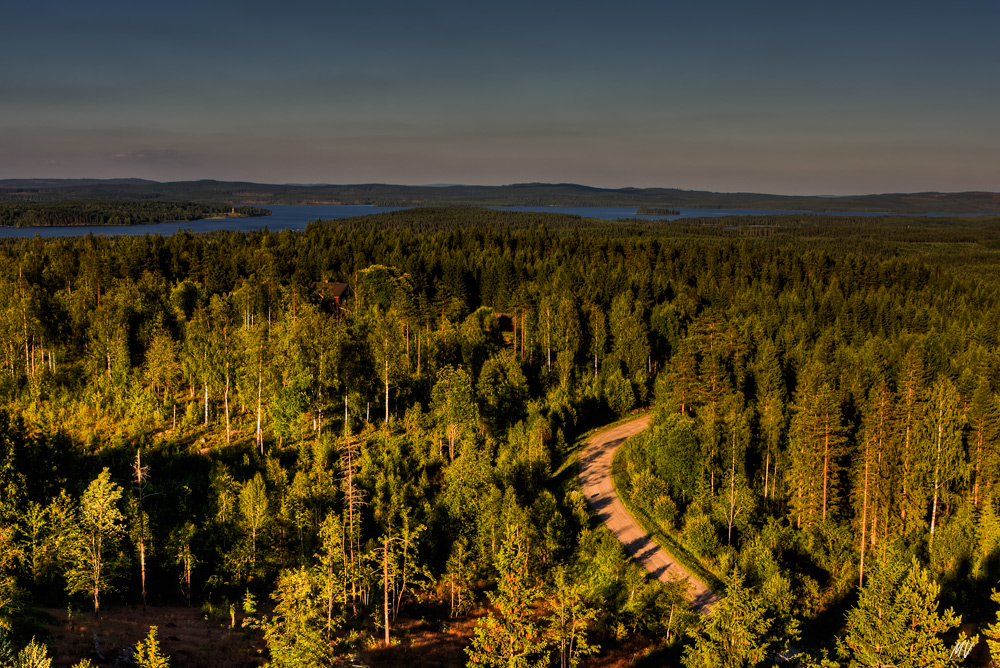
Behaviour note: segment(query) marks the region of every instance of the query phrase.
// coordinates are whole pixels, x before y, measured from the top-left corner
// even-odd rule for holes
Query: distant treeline
[[[738,209],[858,212],[882,211],[899,214],[928,213],[978,213],[991,214],[1000,212],[1000,194],[984,192],[858,195],[845,197],[791,196],[754,193],[722,193],[664,188],[597,188],[574,184],[527,183],[498,186],[461,185],[433,186],[407,186],[387,184],[315,185],[285,185],[206,180],[162,183],[138,179],[99,180],[95,179],[60,180],[10,179],[0,181],[0,202],[29,202],[90,199],[145,201],[195,201],[219,204],[326,204],[400,206],[575,206]]]
[[[434,233],[486,228],[516,230],[533,228],[540,225],[554,231],[607,236],[728,237],[752,236],[749,231],[768,227],[783,241],[816,239],[840,252],[858,252],[858,242],[915,243],[975,243],[990,249],[1000,248],[1000,216],[831,216],[819,214],[785,214],[687,218],[671,220],[650,220],[631,218],[612,220],[553,213],[499,211],[491,209],[449,208],[422,208],[396,211],[328,222],[326,224],[358,230],[386,230]]]
[[[639,207],[637,210],[637,215],[680,215],[680,211],[675,209],[656,207]]]
[[[22,227],[53,226],[129,225],[158,223],[170,221],[187,221],[220,216],[249,217],[270,215],[270,211],[261,208],[246,206],[233,207],[229,206],[192,203],[113,201],[89,200],[85,201],[73,201],[18,203],[0,204],[0,225]]]

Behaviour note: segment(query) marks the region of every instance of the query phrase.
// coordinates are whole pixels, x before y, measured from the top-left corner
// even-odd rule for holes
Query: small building
[[[514,321],[512,315],[505,313],[494,313],[495,316],[498,322],[499,332],[514,332]]]
[[[322,307],[328,309],[333,312],[339,311],[351,296],[351,290],[349,284],[336,282],[322,281],[318,281],[312,285],[313,293]]]

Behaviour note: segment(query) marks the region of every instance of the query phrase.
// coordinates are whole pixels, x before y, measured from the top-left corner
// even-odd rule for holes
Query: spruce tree
[[[901,668],[933,668],[950,665],[949,650],[939,636],[956,627],[961,619],[950,610],[938,612],[938,596],[941,588],[915,560],[908,565],[900,555],[888,549],[883,558],[869,569],[870,574],[861,590],[857,605],[848,612],[846,630],[838,645],[841,656],[848,661],[850,668],[880,668],[889,664]]]

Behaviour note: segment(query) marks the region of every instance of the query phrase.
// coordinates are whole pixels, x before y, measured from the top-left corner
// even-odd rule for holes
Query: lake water
[[[181,230],[189,230],[196,233],[221,230],[246,232],[267,229],[274,231],[284,230],[303,231],[309,223],[318,219],[328,220],[401,210],[408,207],[386,207],[359,205],[273,205],[262,207],[272,211],[272,216],[249,218],[231,218],[126,226],[33,227],[29,228],[0,227],[0,237],[17,237],[21,238],[63,236],[78,236],[90,233],[97,235],[130,235],[139,236],[149,234],[171,235]],[[635,207],[538,207],[505,206],[488,208],[507,211],[560,213],[612,220],[623,218],[658,219],[674,220],[683,218],[812,213],[816,212],[742,209],[676,209],[680,215],[637,215]],[[865,216],[889,215],[876,212],[822,212],[826,215]],[[927,214],[932,215],[953,215],[949,214]]]

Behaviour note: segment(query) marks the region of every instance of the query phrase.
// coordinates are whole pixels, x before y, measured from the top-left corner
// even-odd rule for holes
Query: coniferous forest
[[[269,215],[269,210],[248,206],[232,207],[189,203],[138,201],[68,201],[14,203],[0,203],[0,226],[35,227],[50,226],[133,225],[174,221],[190,221],[213,217],[244,217]]]
[[[310,224],[304,232],[5,240],[0,255],[0,666],[111,665],[124,654],[138,666],[470,665],[475,666],[985,666],[1000,653],[1000,593],[1000,219],[774,217],[650,222],[466,209],[426,209]],[[709,616],[689,610],[683,585],[650,579],[592,514],[576,478],[579,449],[591,429],[649,412],[652,426],[623,445],[613,467],[617,490],[634,515],[678,560],[704,575],[721,597]],[[202,635],[189,640],[165,611],[187,611]],[[116,636],[114,619],[135,624]]]

